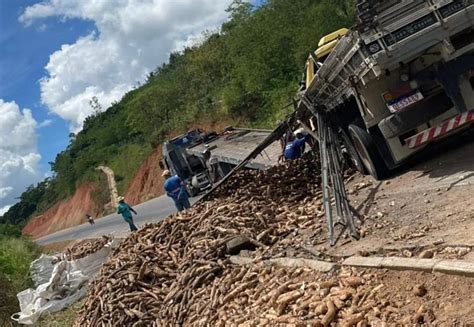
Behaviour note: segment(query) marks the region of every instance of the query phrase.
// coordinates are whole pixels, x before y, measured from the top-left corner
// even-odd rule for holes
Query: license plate
[[[404,97],[390,101],[387,105],[388,105],[389,110],[393,111],[392,112],[401,110],[423,99],[424,98],[420,91],[416,91],[416,92]]]

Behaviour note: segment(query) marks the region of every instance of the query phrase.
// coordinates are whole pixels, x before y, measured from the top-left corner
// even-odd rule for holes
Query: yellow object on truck
[[[349,30],[346,28],[342,28],[325,36],[320,39],[317,50],[315,52],[317,59],[321,61],[330,53],[332,52],[340,38],[348,33]]]
[[[310,55],[307,60],[306,66],[305,79],[305,84],[306,86],[310,85],[313,80],[318,68],[318,61],[320,66],[325,58],[334,48],[341,37],[348,33],[349,30],[346,28],[342,28],[338,30],[327,35],[322,37],[319,42],[318,47],[314,53],[314,56]]]

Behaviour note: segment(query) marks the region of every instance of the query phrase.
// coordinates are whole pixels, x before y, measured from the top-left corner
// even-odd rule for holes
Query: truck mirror
[[[159,166],[161,170],[165,170],[166,168],[163,160],[160,160],[158,163]]]

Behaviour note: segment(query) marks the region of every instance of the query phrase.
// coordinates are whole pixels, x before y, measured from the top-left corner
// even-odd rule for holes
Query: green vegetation
[[[44,202],[47,197],[46,195],[54,189],[49,187],[50,181],[51,180],[47,179],[34,186],[32,185],[25,190],[20,197],[20,201],[11,207],[0,219],[0,223],[13,224],[17,225],[22,226],[24,225],[28,217],[32,215]]]
[[[8,237],[2,236],[0,239],[0,274],[8,280],[11,286],[17,290],[20,290],[28,286],[27,281],[25,285],[26,277],[28,273],[29,265],[34,258],[40,253],[35,244],[35,243],[21,237]]]
[[[270,127],[290,112],[282,109],[295,94],[308,53],[315,49],[320,37],[343,26],[351,26],[354,17],[352,0],[269,0],[257,9],[240,0],[235,0],[229,8],[230,19],[222,25],[219,32],[206,32],[199,43],[170,55],[169,61],[150,73],[143,85],[127,93],[120,101],[101,113],[100,99],[91,98],[91,106],[95,109],[94,114],[86,119],[83,130],[76,135],[70,134],[70,145],[50,164],[55,176],[29,189],[22,196],[19,203],[11,208],[0,220],[12,223],[24,223],[30,216],[42,212],[59,200],[71,195],[79,184],[86,181],[96,181],[94,168],[101,164],[110,166],[116,174],[119,192],[124,192],[133,175],[150,152],[170,134],[184,131],[191,123],[212,121],[223,119],[232,121],[236,124],[258,127]]]
[[[147,144],[128,144],[120,149],[120,151],[116,157],[112,158],[108,165],[115,173],[115,179],[117,183],[117,188],[119,193],[121,194],[125,193],[126,189],[134,174],[137,168],[143,161],[150,152],[152,147]]]
[[[32,282],[28,275],[29,265],[40,253],[39,249],[34,243],[22,236],[18,226],[0,224],[0,326],[9,326],[11,314],[19,311],[18,302],[16,298],[16,294],[21,291],[32,286]]]

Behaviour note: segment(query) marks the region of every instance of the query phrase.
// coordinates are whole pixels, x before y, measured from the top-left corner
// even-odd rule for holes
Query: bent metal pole
[[[331,204],[330,197],[329,174],[328,160],[327,143],[326,144],[327,136],[327,127],[323,117],[324,113],[317,113],[318,130],[320,135],[319,148],[320,146],[321,169],[322,181],[323,201],[327,223],[328,229],[328,236],[331,246],[335,245],[334,234],[334,226],[333,221]]]

